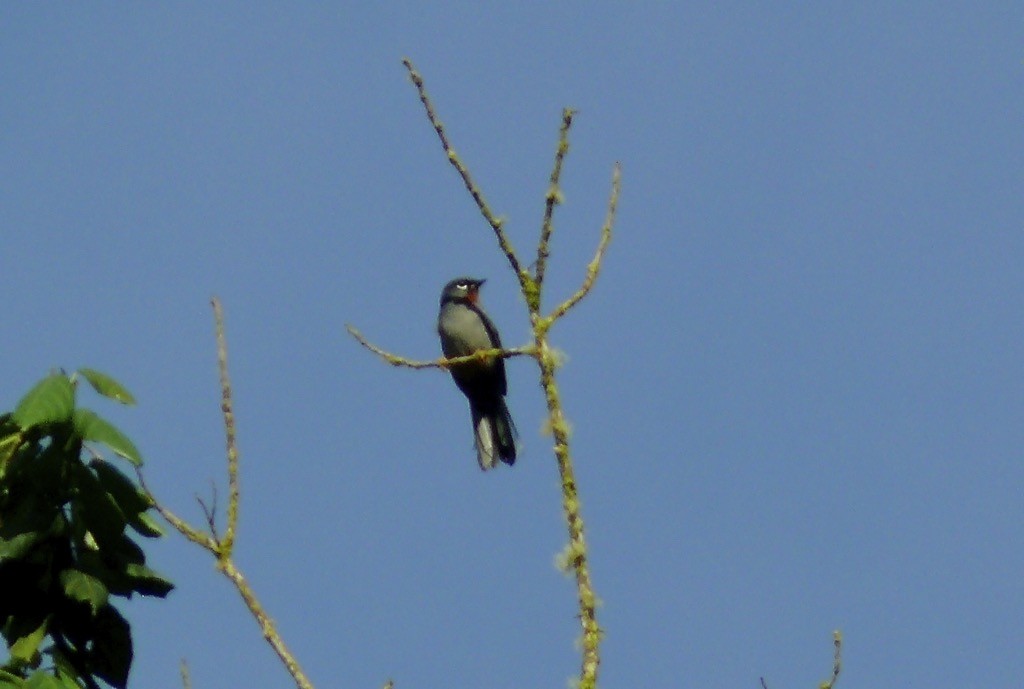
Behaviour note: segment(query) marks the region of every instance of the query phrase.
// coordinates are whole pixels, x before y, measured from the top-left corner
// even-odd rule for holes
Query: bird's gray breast
[[[493,346],[488,332],[482,320],[476,312],[467,306],[459,303],[447,303],[441,307],[438,320],[438,331],[440,336],[443,354],[447,357],[465,356],[481,349],[487,349]]]

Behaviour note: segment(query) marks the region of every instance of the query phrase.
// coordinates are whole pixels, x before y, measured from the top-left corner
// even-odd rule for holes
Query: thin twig
[[[566,107],[562,113],[562,121],[554,163],[547,192],[545,196],[545,206],[534,274],[534,279],[539,291],[544,279],[547,260],[550,254],[549,249],[549,243],[553,228],[552,219],[555,206],[561,203],[563,197],[560,188],[560,177],[564,159],[569,149],[568,133],[571,126],[575,111]],[[536,309],[530,309],[534,312],[539,311],[539,303]]]
[[[216,484],[211,481],[212,495],[211,504],[209,507],[204,500],[198,495],[195,496],[196,500],[200,506],[206,519],[209,530],[214,539],[219,542],[220,538],[217,531],[216,523],[217,501],[217,495]]]
[[[217,568],[232,582],[259,625],[263,636],[271,646],[283,663],[299,689],[313,689],[313,685],[305,675],[294,656],[287,647],[277,630],[272,620],[268,616],[246,580],[229,555],[221,555],[224,551],[223,546],[215,540],[186,523],[158,502],[145,485],[141,473],[137,472],[141,487],[155,510],[174,528],[187,538],[212,553],[217,558]]]
[[[365,347],[392,365],[416,368],[443,368],[479,357],[506,356],[529,353],[538,363],[548,410],[549,423],[554,437],[554,451],[562,484],[563,508],[569,534],[568,564],[574,569],[578,592],[579,616],[583,631],[581,668],[578,686],[582,689],[596,689],[600,659],[599,649],[602,633],[596,618],[597,598],[591,582],[584,528],[569,446],[569,431],[555,377],[557,358],[548,341],[548,332],[553,322],[564,315],[589,293],[597,277],[613,229],[620,188],[620,168],[615,165],[608,211],[595,256],[588,266],[584,281],[580,289],[545,318],[540,315],[541,295],[553,226],[552,218],[555,206],[562,201],[559,185],[563,161],[568,150],[568,133],[573,117],[573,110],[564,110],[557,151],[548,189],[534,275],[522,267],[504,233],[500,219],[494,216],[466,168],[454,151],[426,93],[422,78],[406,58],[403,62],[407,69],[450,163],[456,168],[468,190],[497,236],[498,242],[519,280],[523,296],[528,306],[534,339],[534,347],[515,350],[490,350],[467,357],[434,361],[411,361],[376,348],[350,326],[348,331]]]
[[[602,632],[596,618],[597,598],[590,576],[584,526],[569,444],[569,425],[565,417],[555,376],[557,364],[556,355],[547,342],[547,331],[545,327],[537,326],[535,330],[541,379],[549,414],[549,424],[554,440],[554,451],[561,481],[563,500],[563,508],[569,535],[569,552],[568,563],[572,568],[576,578],[583,653],[579,689],[596,689],[600,661],[599,648]]]
[[[276,626],[264,609],[241,572],[230,558],[218,560],[218,568],[235,586],[249,610],[259,625],[264,637],[271,646],[283,663],[299,689],[312,689],[313,685],[305,675],[294,656],[287,647],[277,630]]]
[[[229,500],[227,510],[227,524],[224,536],[220,543],[221,547],[219,555],[222,559],[230,557],[236,536],[240,495],[238,477],[239,454],[237,447],[235,421],[233,412],[232,395],[227,365],[227,351],[223,312],[219,298],[213,297],[211,303],[214,312],[219,375],[222,395],[221,406],[225,429],[229,494]]]
[[[501,248],[523,287],[532,279],[527,271],[522,267],[514,250],[503,229],[503,220],[494,214],[485,200],[481,190],[473,180],[468,170],[450,144],[443,125],[437,115],[426,91],[422,77],[408,58],[404,58],[402,62],[416,88],[429,120],[438,136],[447,158],[462,178],[463,182],[485,219],[491,227]]]
[[[832,674],[829,680],[821,684],[821,689],[832,689],[837,681],[841,671],[841,660],[842,636],[841,631],[837,630],[833,632],[834,658]]]
[[[179,666],[183,689],[191,689],[191,680],[188,665],[184,657],[180,662]]]
[[[230,490],[227,533],[222,539],[200,532],[159,503],[145,484],[141,472],[137,471],[140,486],[150,503],[169,524],[187,538],[212,553],[217,561],[217,568],[232,582],[259,625],[263,636],[271,646],[283,663],[299,689],[312,689],[313,686],[286,645],[253,591],[232,558],[232,541],[237,524],[239,492],[238,473],[238,456],[235,435],[232,394],[227,369],[227,356],[223,315],[219,300],[213,298],[212,303],[215,317],[219,368],[222,394],[221,406],[227,439],[226,446]],[[213,512],[202,506],[212,532],[214,528]]]
[[[217,556],[220,550],[219,542],[215,537],[202,532],[193,527],[160,503],[148,487],[140,469],[136,466],[136,474],[141,489],[152,507],[176,530],[186,538]]]
[[[494,349],[480,350],[469,355],[449,358],[440,358],[436,360],[411,360],[388,352],[369,342],[357,329],[350,325],[345,325],[348,332],[364,347],[388,363],[394,366],[418,369],[436,368],[444,370],[456,365],[476,361],[484,361],[496,358],[510,358],[520,356],[533,356],[535,352],[535,347],[530,345],[509,349]]]
[[[616,215],[618,202],[621,186],[621,167],[617,163],[613,172],[611,193],[609,199],[608,209],[595,256],[588,265],[584,281],[580,289],[554,310],[548,318],[550,322],[560,318],[586,296],[592,288],[600,270],[603,257],[611,238]]]

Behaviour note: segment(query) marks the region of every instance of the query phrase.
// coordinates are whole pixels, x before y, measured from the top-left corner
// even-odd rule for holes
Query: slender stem
[[[496,358],[510,358],[520,356],[532,356],[535,348],[531,345],[510,349],[494,349],[480,350],[470,355],[426,361],[411,360],[386,351],[368,341],[357,329],[350,325],[345,325],[348,332],[364,347],[391,365],[416,369],[425,369],[429,368],[446,369],[459,364],[474,361],[484,361]]]
[[[168,508],[161,504],[150,490],[140,470],[136,467],[136,475],[139,481],[139,485],[152,507],[177,531],[187,539],[217,556],[220,549],[220,544],[214,535],[209,535],[193,527],[187,522],[179,517]]]
[[[833,662],[833,670],[830,679],[820,685],[824,689],[832,689],[837,681],[841,671],[841,667],[842,633],[837,630],[833,632],[834,655]]]
[[[219,541],[193,527],[158,502],[146,485],[141,474],[137,472],[141,488],[154,508],[175,529],[189,540],[199,545],[213,554],[217,559],[217,567],[234,585],[260,627],[262,634],[286,667],[299,689],[312,689],[312,685],[279,634],[272,620],[267,614],[241,572],[236,566],[230,555],[225,553],[223,541]]]
[[[599,243],[594,257],[588,265],[585,278],[580,288],[553,311],[549,317],[552,322],[560,318],[583,299],[591,290],[599,273],[604,255],[611,238],[617,211],[618,200],[621,188],[621,168],[617,163],[613,172],[612,185],[605,222],[602,227]]]
[[[259,625],[264,637],[279,657],[299,689],[312,689],[313,685],[305,674],[277,631],[276,626],[264,609],[241,572],[230,558],[218,560],[218,568],[235,586],[253,616]]]
[[[180,662],[179,666],[180,674],[182,681],[183,689],[192,689],[191,679],[188,665],[184,657]]]
[[[494,232],[501,249],[506,256],[521,285],[525,287],[532,279],[527,270],[523,268],[514,250],[503,229],[503,220],[494,214],[487,203],[480,189],[472,178],[467,168],[450,144],[444,127],[437,115],[426,91],[422,77],[408,58],[404,58],[402,62],[418,92],[420,100],[445,152],[447,159],[460,175],[466,188],[469,192],[483,216]]]
[[[219,299],[215,297],[211,300],[215,321],[219,376],[222,395],[221,404],[226,440],[227,465],[229,488],[229,497],[227,511],[227,525],[223,538],[220,542],[219,557],[223,559],[230,558],[235,540],[238,520],[238,510],[240,498],[238,475],[239,455],[237,447],[235,420],[233,411],[232,394],[227,365],[227,351],[223,311]]]
[[[147,487],[141,473],[137,471],[140,487],[154,508],[169,524],[185,537],[213,554],[217,561],[217,567],[234,585],[260,627],[262,634],[286,667],[299,689],[312,689],[313,686],[284,642],[271,619],[267,614],[243,575],[232,560],[232,550],[238,517],[239,488],[238,473],[238,456],[233,409],[233,399],[227,367],[227,355],[223,313],[219,299],[213,298],[212,303],[215,319],[219,370],[222,395],[221,406],[225,428],[229,486],[230,490],[226,533],[223,538],[218,538],[215,530],[213,509],[203,508],[211,533],[207,534],[197,529],[175,515],[172,511],[160,504]]]
[[[577,587],[583,650],[579,688],[584,689],[595,689],[600,660],[599,651],[601,631],[596,618],[597,597],[591,582],[584,529],[569,443],[569,427],[564,415],[555,373],[557,363],[555,355],[548,344],[545,330],[538,328],[536,342],[539,354],[537,358],[554,442],[554,451],[561,481],[563,500],[563,508],[569,535],[569,565],[574,571]]]
[[[550,178],[537,253],[536,268],[533,275],[522,267],[504,232],[501,219],[494,216],[465,166],[455,152],[426,92],[422,78],[409,60],[405,58],[404,63],[416,88],[429,120],[438,136],[449,161],[455,167],[481,212],[494,231],[499,243],[517,277],[528,308],[534,339],[534,346],[510,350],[488,350],[469,357],[432,361],[411,361],[384,351],[372,345],[350,326],[349,331],[365,347],[392,365],[416,368],[443,368],[478,356],[493,357],[526,354],[537,360],[554,440],[554,452],[562,485],[563,505],[569,536],[569,566],[573,569],[577,585],[580,619],[583,633],[580,689],[595,689],[600,661],[599,649],[602,633],[596,618],[597,597],[592,587],[583,522],[569,444],[569,434],[555,377],[556,358],[548,342],[548,333],[554,322],[563,316],[590,292],[598,274],[614,225],[620,186],[620,166],[615,167],[608,211],[595,256],[589,265],[582,286],[546,318],[540,315],[541,297],[553,227],[554,208],[561,202],[560,180],[564,159],[569,149],[568,136],[574,114],[572,109],[564,109],[554,164]]]
[[[553,228],[552,218],[555,206],[560,204],[563,198],[560,188],[560,178],[564,159],[569,149],[568,135],[575,113],[573,109],[565,108],[562,113],[562,120],[554,164],[550,178],[547,192],[545,196],[545,206],[535,267],[534,278],[538,288],[538,292],[543,283],[548,258],[550,254],[549,243]],[[539,304],[532,311],[539,311]]]

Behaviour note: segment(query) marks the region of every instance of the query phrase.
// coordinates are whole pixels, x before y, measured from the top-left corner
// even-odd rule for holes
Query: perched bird
[[[496,467],[499,459],[509,465],[514,464],[516,458],[515,427],[504,400],[507,389],[504,359],[496,358],[485,361],[475,361],[452,366],[450,372],[457,385],[469,401],[475,435],[475,444],[479,466],[484,470]],[[441,292],[438,328],[442,350],[446,358],[470,355],[477,351],[502,347],[499,335],[493,323],[480,307],[478,300],[480,286],[486,281],[462,276],[449,282]]]

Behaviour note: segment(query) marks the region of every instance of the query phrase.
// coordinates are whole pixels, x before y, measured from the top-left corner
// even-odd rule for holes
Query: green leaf
[[[24,680],[15,674],[2,669],[0,669],[0,689],[23,689],[24,685]]]
[[[57,678],[60,680],[59,689],[82,689],[82,686],[76,681],[77,673],[72,673],[58,672]]]
[[[71,599],[89,604],[94,616],[108,603],[108,590],[99,579],[77,569],[65,569],[60,574],[60,581],[66,595]]]
[[[46,534],[36,531],[32,531],[25,533],[21,533],[10,538],[0,538],[0,560],[15,559],[20,559]]]
[[[23,429],[47,423],[66,421],[70,419],[74,406],[74,388],[66,375],[54,374],[45,378],[24,396],[17,406],[12,416],[13,420]]]
[[[4,506],[0,524],[0,557],[19,558],[39,540],[52,536],[59,536],[63,531],[63,524],[61,507],[37,492],[30,482],[18,482],[12,489],[12,494]]]
[[[13,424],[0,424],[0,481],[2,481],[6,473],[7,467],[11,459],[23,444],[24,438],[17,426]],[[8,417],[11,415],[4,415]]]
[[[174,584],[153,570],[141,564],[128,564],[124,570],[133,581],[133,587],[139,594],[164,598],[174,588]]]
[[[138,450],[131,440],[117,428],[88,409],[77,409],[74,413],[74,427],[84,441],[101,442],[109,447],[117,454],[126,459],[136,466],[142,466],[142,457]]]
[[[146,511],[150,506],[149,501],[130,478],[115,467],[104,461],[95,459],[89,462],[90,468],[94,470],[102,487],[110,494],[125,516],[137,514]]]
[[[96,473],[103,488],[110,494],[121,510],[129,524],[140,534],[147,537],[157,537],[163,535],[163,530],[151,516],[146,513],[150,506],[149,498],[140,490],[132,480],[114,466],[100,459],[93,459],[89,465]]]
[[[64,684],[60,682],[57,678],[41,670],[36,672],[26,680],[22,686],[22,689],[65,689]]]
[[[97,393],[126,405],[133,405],[137,402],[134,397],[126,388],[113,378],[108,375],[90,368],[82,368],[77,371],[87,380]]]
[[[71,514],[76,535],[81,538],[84,534],[82,527],[92,535],[101,550],[106,550],[116,547],[122,537],[126,524],[123,514],[110,494],[105,491],[94,473],[86,466],[80,462],[76,462],[70,466],[70,480],[75,489],[75,495],[71,501]]]
[[[91,665],[94,673],[116,689],[125,689],[133,655],[130,625],[113,607],[107,606],[101,612],[97,619],[91,652]]]
[[[102,551],[86,550],[79,555],[78,568],[98,578],[107,588],[112,595],[131,597],[140,585],[129,573],[129,567],[135,565],[144,565],[145,555],[141,548],[126,535],[122,535],[116,542],[104,544]]]
[[[39,654],[39,647],[48,630],[49,618],[47,615],[36,628],[24,636],[17,639],[10,647],[11,659],[23,664],[32,666],[38,662]]]
[[[150,514],[143,512],[129,518],[129,524],[136,532],[145,537],[154,538],[163,536],[164,532],[162,528],[159,524]]]
[[[77,680],[80,676],[78,671],[62,651],[54,647],[47,650],[47,652],[53,659],[53,670],[56,677],[60,680],[62,689],[82,689],[82,684]]]

